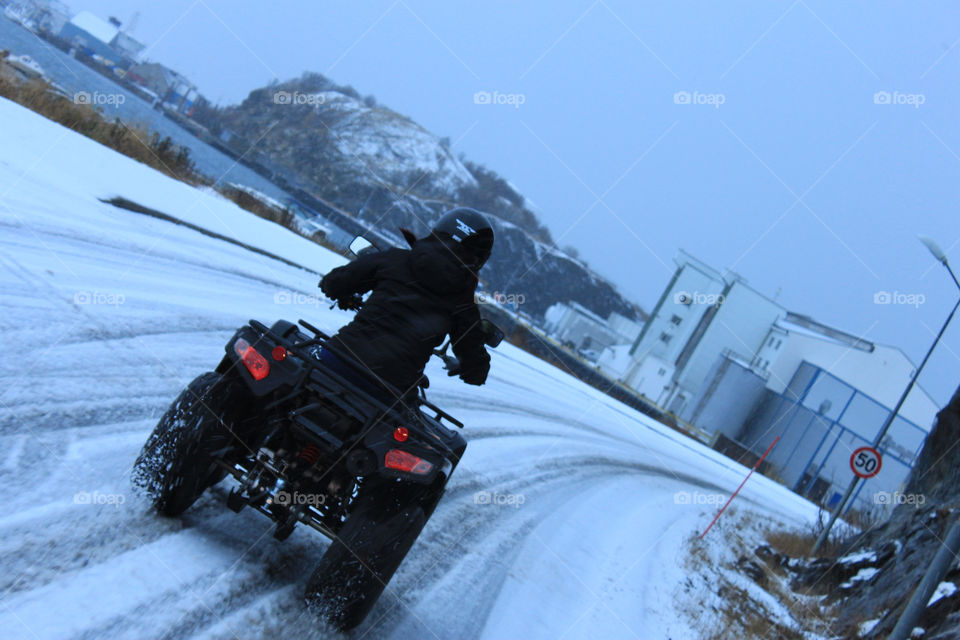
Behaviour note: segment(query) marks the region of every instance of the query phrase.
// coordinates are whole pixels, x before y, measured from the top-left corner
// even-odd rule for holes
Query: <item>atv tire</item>
[[[360,624],[372,608],[428,521],[424,509],[414,502],[400,507],[379,497],[364,501],[355,508],[322,558],[307,584],[305,599],[309,607],[319,613],[339,630],[349,630]]]
[[[214,452],[222,451],[231,446],[233,439],[225,419],[228,409],[236,408],[236,385],[217,372],[208,372],[194,379],[172,404],[160,420],[144,446],[134,465],[130,481],[152,499],[154,508],[165,516],[178,516],[191,506],[206,488],[221,480],[225,473],[215,462]]]

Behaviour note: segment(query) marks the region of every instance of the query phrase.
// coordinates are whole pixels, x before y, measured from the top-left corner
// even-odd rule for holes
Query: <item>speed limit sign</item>
[[[880,472],[882,464],[882,459],[880,454],[875,448],[863,446],[855,450],[851,456],[850,461],[850,467],[854,474],[860,478],[867,479],[874,477]]]

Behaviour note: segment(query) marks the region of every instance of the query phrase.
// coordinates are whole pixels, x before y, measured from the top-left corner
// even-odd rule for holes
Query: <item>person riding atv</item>
[[[484,216],[470,209],[455,209],[442,217],[427,238],[412,241],[410,250],[393,249],[359,257],[351,264],[332,270],[321,282],[324,291],[346,308],[357,308],[361,293],[372,291],[355,318],[333,338],[302,319],[296,324],[279,318],[270,326],[253,319],[232,334],[216,367],[195,377],[164,412],[134,463],[130,481],[148,497],[158,514],[179,517],[212,486],[230,477],[225,506],[236,513],[247,509],[266,515],[275,523],[273,537],[285,541],[300,524],[332,540],[304,586],[304,604],[340,631],[357,627],[367,616],[435,511],[468,446],[457,430],[465,425],[426,398],[423,365],[433,354],[470,384],[484,384],[489,368],[487,347],[496,348],[504,332],[481,316],[473,298],[478,271],[490,255],[494,234]],[[457,358],[435,347],[448,335]]]
[[[359,309],[356,317],[331,338],[331,346],[358,363],[378,381],[386,384],[378,390],[380,396],[395,401],[386,391],[392,387],[401,390],[401,400],[411,397],[422,382],[424,367],[435,349],[450,335],[453,352],[460,362],[459,377],[468,384],[481,385],[487,380],[490,358],[484,346],[486,337],[481,329],[481,317],[474,297],[478,282],[477,273],[490,256],[494,241],[493,229],[484,215],[470,208],[456,208],[445,213],[436,223],[427,237],[418,239],[406,233],[411,249],[397,248],[361,255],[351,263],[332,270],[319,282],[320,289],[342,309]],[[352,378],[357,374],[330,349],[322,349],[318,355],[328,366]],[[368,291],[372,292],[365,301],[360,297]]]

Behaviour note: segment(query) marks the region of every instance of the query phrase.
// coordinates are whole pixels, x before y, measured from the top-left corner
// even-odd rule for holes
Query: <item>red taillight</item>
[[[403,442],[407,440],[409,436],[408,429],[402,426],[398,426],[395,430],[393,434],[395,440],[399,442]]]
[[[281,361],[285,359],[287,355],[287,350],[282,346],[277,346],[272,350],[271,354],[274,360]]]
[[[239,338],[235,344],[235,351],[241,358],[246,367],[255,380],[261,380],[269,374],[270,369],[267,360],[258,352],[243,338]]]
[[[394,449],[387,452],[385,459],[385,467],[419,475],[425,475],[430,472],[433,466],[430,462],[401,450]]]

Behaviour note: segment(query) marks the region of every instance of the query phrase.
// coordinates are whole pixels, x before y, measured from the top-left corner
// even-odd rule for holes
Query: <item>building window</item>
[[[672,337],[670,334],[663,332],[665,333],[661,333],[659,338],[660,340],[661,341],[665,343],[669,343]]]
[[[768,346],[773,347],[775,340],[775,339],[772,335],[769,339],[768,344]]]
[[[780,339],[778,339],[777,342],[775,349],[779,349],[782,343],[782,340]]]
[[[671,323],[678,326],[682,323],[682,318],[676,315],[673,315],[671,319]]]
[[[666,374],[666,369],[664,368],[660,368],[658,371],[658,376],[662,377],[663,376]]]

